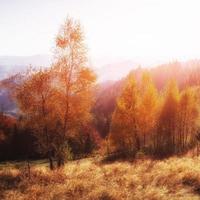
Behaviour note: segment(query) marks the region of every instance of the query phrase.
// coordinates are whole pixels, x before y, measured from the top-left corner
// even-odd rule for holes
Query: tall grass
[[[181,158],[174,157],[168,159],[159,161],[147,159],[145,160],[137,160],[133,162],[116,162],[108,164],[104,164],[101,162],[94,159],[85,159],[78,161],[70,162],[62,169],[54,171],[49,171],[48,168],[43,165],[38,164],[31,167],[31,173],[29,177],[26,168],[17,169],[13,167],[8,167],[5,165],[4,169],[0,170],[0,199],[13,200],[23,199],[38,200],[74,200],[82,199],[91,200],[114,200],[127,199],[158,200],[179,199],[181,200],[200,199],[200,158],[183,157]]]

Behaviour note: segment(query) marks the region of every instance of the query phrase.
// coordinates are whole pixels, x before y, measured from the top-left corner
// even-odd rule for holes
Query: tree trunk
[[[28,158],[27,160],[27,166],[28,174],[29,180],[31,175],[30,163]]]
[[[58,158],[57,161],[57,167],[59,168],[63,166],[64,166],[64,160],[62,158]]]
[[[140,141],[139,137],[137,133],[135,133],[136,145],[137,150],[139,151],[141,147],[140,145]]]
[[[48,156],[49,162],[49,166],[50,170],[54,170],[54,166],[52,156],[51,157],[50,152]]]
[[[61,161],[60,157],[57,161],[57,168],[60,168],[61,166]]]
[[[146,143],[146,134],[144,132],[143,139],[143,143],[145,149]]]

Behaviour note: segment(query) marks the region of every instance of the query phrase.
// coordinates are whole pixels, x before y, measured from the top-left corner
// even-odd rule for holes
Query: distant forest
[[[51,170],[55,167],[55,161],[59,168],[68,160],[85,157],[97,153],[109,156],[114,154],[118,157],[133,157],[139,154],[160,157],[164,157],[176,154],[181,154],[197,147],[200,139],[200,123],[199,119],[200,99],[200,61],[196,60],[183,63],[177,61],[150,68],[139,67],[131,71],[127,76],[120,80],[101,83],[96,83],[96,75],[88,66],[86,50],[80,24],[72,19],[67,19],[56,37],[55,54],[55,60],[48,69],[28,69],[26,73],[19,73],[1,81],[1,96],[0,131],[0,160],[35,159],[48,157]],[[6,113],[7,107],[16,108],[16,113]]]

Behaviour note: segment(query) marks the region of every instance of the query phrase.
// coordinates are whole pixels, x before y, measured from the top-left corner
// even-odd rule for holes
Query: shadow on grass
[[[109,164],[120,161],[124,161],[133,162],[135,159],[135,153],[133,152],[130,153],[129,151],[129,153],[125,152],[114,152],[116,153],[109,154],[102,158],[103,159],[99,162],[102,164]]]
[[[6,191],[11,190],[16,190],[21,181],[21,178],[18,176],[14,176],[11,172],[8,171],[0,173],[0,199],[4,199],[5,197],[5,195]]]
[[[122,162],[126,161],[127,162],[134,162],[138,160],[143,160],[148,159],[156,161],[161,161],[166,160],[173,156],[180,157],[184,156],[182,155],[184,154],[178,154],[180,155],[175,154],[161,155],[152,154],[143,152],[144,151],[140,151],[138,152],[119,152],[111,153],[103,157],[101,161],[99,162],[102,164],[107,164],[121,161]]]
[[[10,173],[3,173],[5,174],[0,174],[0,190],[7,190],[16,188],[19,183],[21,180],[19,176],[15,176]]]
[[[187,176],[183,178],[182,183],[184,185],[191,187],[194,192],[200,195],[200,181],[198,177]]]
[[[0,170],[3,170],[9,167],[9,168],[18,169],[22,168],[27,165],[27,161],[25,160],[17,160],[13,161],[6,161],[0,162]],[[29,162],[31,166],[43,166],[48,167],[49,163],[48,164],[48,160],[44,159],[40,160],[30,160]]]

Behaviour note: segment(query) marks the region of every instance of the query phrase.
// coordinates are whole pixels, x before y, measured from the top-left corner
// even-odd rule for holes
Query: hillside
[[[85,159],[77,161],[68,162],[63,170],[59,170],[51,172],[46,168],[46,164],[43,162],[34,162],[31,166],[31,174],[29,179],[27,172],[24,168],[20,168],[20,163],[0,164],[0,198],[6,200],[23,199],[36,200],[41,200],[45,199],[52,200],[70,200],[74,199],[103,200],[130,200],[134,199],[139,200],[179,200],[200,199],[200,161],[199,157],[184,157],[180,158],[174,157],[169,159],[157,161],[148,159],[144,160],[138,160],[130,162],[117,162],[104,164],[96,158],[97,159]]]

